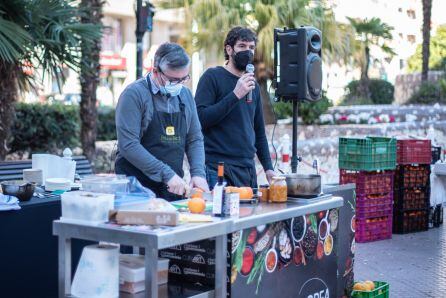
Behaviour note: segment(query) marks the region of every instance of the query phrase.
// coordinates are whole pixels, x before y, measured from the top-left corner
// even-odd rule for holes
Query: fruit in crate
[[[366,281],[362,282],[356,282],[353,287],[353,290],[357,291],[370,292],[374,290],[375,288],[375,283],[372,281]]]
[[[200,213],[204,212],[206,206],[205,201],[204,199],[200,198],[191,198],[190,200],[189,198],[188,205],[189,211],[192,213]]]

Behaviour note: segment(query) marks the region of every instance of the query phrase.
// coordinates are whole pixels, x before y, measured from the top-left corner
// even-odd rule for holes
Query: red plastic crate
[[[356,201],[356,209],[371,210],[377,206],[381,206],[391,204],[393,204],[393,193],[391,192],[392,193],[382,194],[371,194],[367,195],[361,194],[357,194]]]
[[[424,231],[428,230],[429,222],[429,209],[421,209],[419,210],[403,211],[399,211],[394,213],[394,223],[393,232],[397,234],[402,234],[415,232]]]
[[[397,164],[431,164],[432,159],[431,144],[431,140],[397,140]]]
[[[383,194],[392,192],[393,190],[394,171],[381,171],[379,172],[375,171],[371,172],[361,171],[352,171],[340,169],[340,184],[356,183],[356,194]]]
[[[421,187],[425,187],[430,185],[430,180],[431,166],[427,164],[426,165],[398,165],[395,173],[395,177],[394,181],[395,189],[400,188]]]
[[[402,211],[410,209],[419,209],[428,208],[430,203],[430,187],[424,187],[422,188],[404,188],[396,189],[394,195],[394,204],[395,210]]]
[[[361,243],[374,241],[388,239],[392,239],[392,216],[383,217],[368,219],[356,219],[356,227],[355,236],[356,242]]]

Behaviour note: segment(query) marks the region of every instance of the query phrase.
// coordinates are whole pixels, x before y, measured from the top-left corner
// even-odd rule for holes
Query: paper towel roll
[[[73,281],[71,294],[77,297],[84,298],[110,298],[119,297],[119,249],[117,246],[109,245],[96,245],[98,244],[86,246],[83,250]]]

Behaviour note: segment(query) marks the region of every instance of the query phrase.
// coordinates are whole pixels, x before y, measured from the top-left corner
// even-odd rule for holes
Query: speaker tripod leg
[[[293,105],[293,111],[292,132],[292,149],[291,168],[291,172],[296,174],[297,170],[298,162],[301,161],[301,158],[297,156],[297,133],[298,113],[298,103],[297,99],[292,101]]]

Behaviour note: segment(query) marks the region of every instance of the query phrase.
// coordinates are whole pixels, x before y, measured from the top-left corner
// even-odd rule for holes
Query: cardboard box
[[[115,220],[118,224],[129,225],[156,225],[171,226],[175,226],[179,224],[179,217],[178,212],[162,211],[140,210],[112,210],[110,213],[110,220]]]

